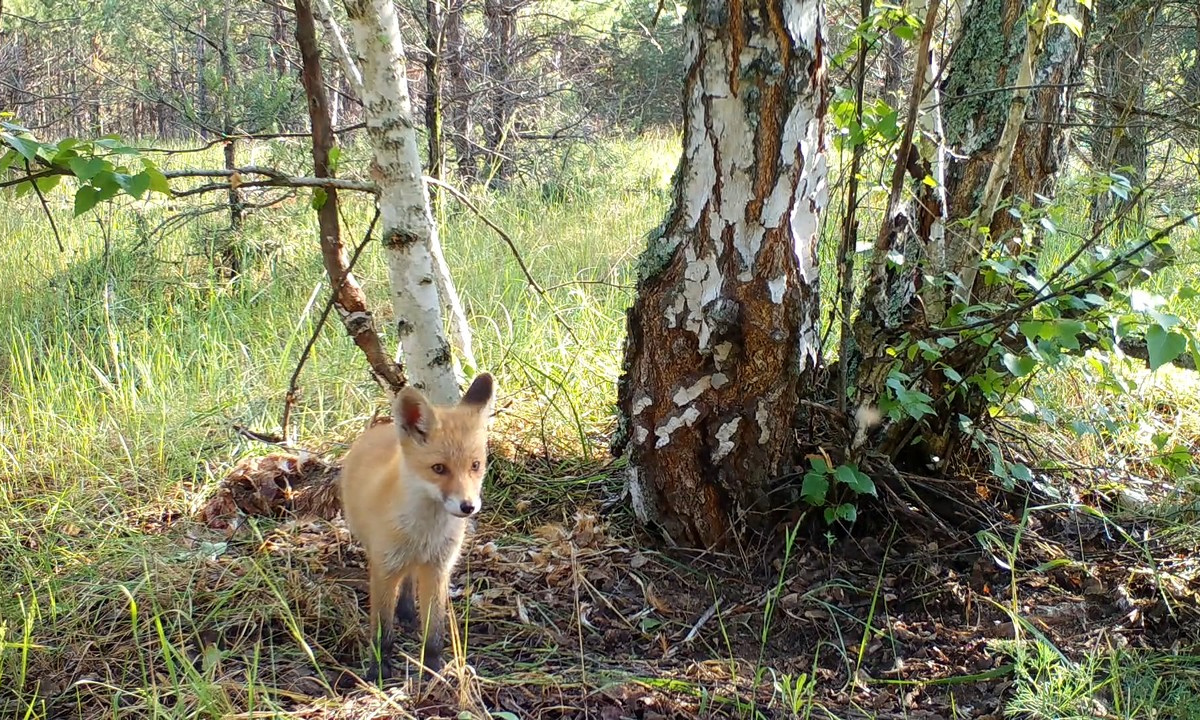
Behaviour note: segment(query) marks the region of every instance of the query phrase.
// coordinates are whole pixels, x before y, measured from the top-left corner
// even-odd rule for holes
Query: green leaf
[[[0,172],[6,171],[19,156],[15,150],[9,149],[2,155],[0,155]]]
[[[42,194],[46,194],[53,190],[60,182],[63,176],[59,175],[52,175],[48,176],[42,177],[35,181],[38,189]]]
[[[1083,26],[1081,22],[1071,14],[1061,14],[1051,10],[1050,13],[1050,20],[1051,24],[1061,24],[1067,27],[1075,36],[1083,38]]]
[[[1046,339],[1056,341],[1060,346],[1075,350],[1080,349],[1080,344],[1076,336],[1085,331],[1084,323],[1073,320],[1055,320],[1045,324],[1042,336]]]
[[[1146,332],[1145,337],[1147,346],[1150,370],[1154,371],[1166,364],[1170,363],[1178,357],[1186,350],[1187,342],[1183,335],[1174,331],[1168,332],[1158,325],[1152,325]]]
[[[323,188],[318,187],[313,189],[311,204],[312,210],[319,211],[324,205],[328,198],[328,192]]]
[[[849,503],[845,503],[837,507],[837,516],[842,519],[850,523],[856,522],[857,514],[857,510],[855,506]]]
[[[328,156],[328,168],[331,174],[336,172],[342,152],[340,147],[335,146],[330,148]]]
[[[820,457],[810,458],[810,464],[814,471],[820,473],[825,473],[829,471],[828,465],[824,459]]]
[[[146,175],[149,179],[148,190],[154,192],[169,196],[173,194],[172,193],[169,182],[162,172],[152,165],[147,165],[142,174]]]
[[[128,177],[127,184],[122,185],[123,189],[132,196],[137,199],[141,199],[149,187],[151,180],[147,171],[142,172]]]
[[[0,140],[2,140],[28,161],[33,162],[36,160],[38,153],[42,146],[39,142],[30,138],[25,138],[7,133],[0,133]]]
[[[816,506],[821,506],[825,504],[826,498],[829,488],[829,481],[827,475],[822,473],[808,472],[804,477],[801,490],[802,497],[811,505]]]
[[[69,160],[67,164],[71,171],[76,177],[85,182],[90,181],[99,173],[105,170],[111,169],[111,165],[105,160],[101,158],[85,158],[77,157]]]
[[[1037,365],[1037,360],[1032,357],[1026,355],[1016,356],[1010,353],[1005,353],[1003,357],[1003,364],[1013,376],[1019,378],[1029,374],[1034,370]]]
[[[858,494],[862,494],[875,495],[876,491],[875,486],[871,478],[863,473],[855,465],[841,465],[835,470],[834,475],[839,482],[848,487]]]
[[[94,207],[99,200],[99,193],[96,188],[89,185],[85,185],[78,188],[75,195],[74,206],[74,215],[78,217]]]
[[[907,25],[900,24],[892,27],[892,32],[898,37],[903,40],[910,42],[914,41],[916,37],[915,29]]]

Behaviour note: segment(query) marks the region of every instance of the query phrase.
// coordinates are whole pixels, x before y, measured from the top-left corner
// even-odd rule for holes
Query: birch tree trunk
[[[326,188],[325,202],[317,209],[323,263],[330,281],[336,311],[347,331],[366,357],[374,378],[384,387],[396,393],[405,385],[405,379],[401,370],[388,356],[384,350],[362,288],[349,268],[350,259],[341,238],[337,188]],[[321,67],[312,6],[308,0],[295,0],[296,27],[295,34],[302,61],[302,80],[306,92],[313,139],[312,144],[315,177],[333,177],[330,161],[330,151],[334,144],[333,125]]]
[[[816,238],[827,199],[825,147],[826,69],[823,48],[824,10],[821,0],[770,0],[760,3],[733,3],[719,12],[701,0],[690,0],[685,18],[684,151],[675,176],[674,200],[664,224],[650,238],[641,259],[637,299],[628,312],[624,367],[617,389],[621,426],[613,450],[628,453],[628,488],[639,519],[659,524],[678,541],[709,546],[725,545],[739,519],[760,526],[771,510],[766,485],[789,465],[798,390],[819,353]]]
[[[435,254],[440,254],[437,232],[431,213],[420,161],[406,76],[402,40],[392,0],[345,0],[357,63],[362,73],[364,114],[373,154],[373,173],[379,186],[382,233],[398,333],[410,381],[437,403],[453,403],[459,396],[459,378],[443,323],[437,273]]]
[[[955,383],[943,381],[946,368],[965,379],[985,370],[988,349],[973,343],[958,343],[929,361],[922,355],[887,357],[886,349],[904,333],[924,334],[944,323],[949,306],[958,301],[1005,303],[1010,299],[1008,285],[986,286],[977,270],[984,257],[1016,255],[1038,239],[1002,206],[1005,199],[1037,205],[1053,195],[1059,169],[1065,159],[1067,132],[1083,61],[1083,41],[1062,24],[1045,24],[1047,7],[1088,24],[1087,10],[1072,0],[971,0],[936,102],[936,95],[926,96],[926,112],[940,106],[945,143],[933,156],[923,156],[914,176],[944,174],[944,194],[931,195],[926,189],[915,219],[889,213],[890,232],[920,240],[903,248],[908,268],[912,252],[920,253],[915,269],[903,270],[903,277],[913,281],[876,294],[877,306],[864,308],[856,329],[863,364],[856,373],[859,402],[871,402],[884,392],[884,383],[894,371],[901,373],[906,390],[925,392],[937,413],[919,420],[906,416],[884,424],[872,447],[894,458],[912,452],[911,463],[924,468],[934,457],[947,464],[963,444],[959,416],[982,419],[988,402],[977,385],[967,384],[957,393]]]

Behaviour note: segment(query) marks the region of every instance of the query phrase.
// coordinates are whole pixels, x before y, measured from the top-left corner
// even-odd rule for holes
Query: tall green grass
[[[0,207],[0,578],[13,592],[0,593],[0,716],[46,717],[72,711],[48,704],[73,676],[90,717],[213,717],[279,708],[284,698],[254,688],[287,685],[276,673],[341,657],[362,637],[356,602],[348,587],[309,581],[301,554],[271,554],[263,548],[288,540],[269,524],[253,528],[254,540],[234,553],[227,541],[183,523],[238,457],[267,450],[233,432],[233,424],[277,432],[287,383],[326,297],[327,282],[320,263],[315,218],[305,199],[251,214],[234,235],[222,210],[163,226],[173,213],[201,209],[163,201],[121,201],[72,220],[70,194],[60,190],[48,196],[66,250],[60,253],[36,198],[6,199]],[[534,294],[505,243],[448,195],[442,204],[442,239],[472,326],[479,368],[499,377],[502,443],[527,454],[604,459],[627,306],[644,235],[662,219],[678,151],[678,137],[651,135],[572,147],[565,162],[504,193],[475,192],[472,200],[511,235],[547,298]],[[1066,448],[1085,448],[1092,462],[1152,446],[1154,433],[1169,430],[1172,443],[1196,442],[1200,400],[1181,392],[1195,376],[1163,370],[1154,376],[1117,364],[1110,384],[1092,383],[1073,368],[1039,378],[1029,394],[1059,419],[1035,431]],[[322,331],[302,375],[292,429],[299,445],[335,455],[385,401],[336,319]],[[378,249],[370,248],[357,266],[386,342],[394,343],[385,269]],[[545,472],[494,491],[526,502],[580,480]],[[245,163],[303,165],[300,144],[266,143],[242,148]],[[342,195],[347,245],[359,242],[372,212],[365,199]],[[244,272],[233,281],[213,269],[212,255],[231,243],[244,258]],[[1114,418],[1103,434],[1073,436],[1070,421],[1104,410]],[[1190,278],[1186,261],[1146,286],[1165,295]],[[168,160],[167,164],[220,166],[217,151]],[[1070,231],[1086,201],[1068,196],[1061,226]],[[1070,252],[1065,232],[1044,257],[1047,265]],[[1200,319],[1200,307],[1185,302],[1173,309],[1192,323]],[[1200,257],[1193,235],[1183,245],[1184,259]],[[822,262],[824,287],[833,287],[832,262]],[[362,149],[350,147],[342,163],[351,168]],[[1164,398],[1180,413],[1159,412]],[[797,684],[792,703],[808,702]]]

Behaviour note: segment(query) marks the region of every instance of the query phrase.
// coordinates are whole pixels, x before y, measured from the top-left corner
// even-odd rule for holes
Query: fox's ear
[[[483,373],[477,376],[463,396],[460,404],[477,407],[490,418],[493,409],[494,391],[494,381],[492,375],[488,373]]]
[[[420,391],[413,387],[407,386],[393,400],[393,415],[396,426],[402,437],[407,436],[418,442],[425,442],[434,428],[436,420],[431,407]]]

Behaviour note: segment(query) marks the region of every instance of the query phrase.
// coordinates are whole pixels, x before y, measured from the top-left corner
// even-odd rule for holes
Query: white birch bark
[[[729,5],[690,0],[685,18],[684,140],[672,207],[660,231],[653,233],[640,260],[638,296],[629,313],[624,369],[617,388],[621,420],[613,450],[629,451],[627,483],[634,512],[642,521],[658,521],[672,538],[708,546],[723,543],[744,510],[769,515],[768,481],[789,461],[793,438],[791,431],[802,383],[820,353],[817,238],[828,195],[823,108],[827,94],[822,0],[785,0]]]
[[[438,291],[443,303],[443,307],[449,314],[449,320],[454,346],[472,370],[478,367],[473,354],[472,334],[461,301],[454,284],[435,227],[432,233],[429,250],[432,256]],[[317,0],[319,15],[331,37],[331,43],[342,67],[354,90],[360,99],[364,98],[363,82],[360,68],[346,43],[340,28],[333,14],[329,0]],[[404,92],[407,97],[407,80],[401,75],[401,81],[405,84]],[[456,364],[455,373],[459,372]]]
[[[363,86],[361,72],[355,62],[339,25],[333,14],[332,7],[329,0],[317,0],[316,7],[317,15],[324,25],[331,38],[331,45],[355,94],[361,99],[363,95]]]
[[[364,113],[373,152],[373,171],[380,190],[378,199],[383,241],[399,337],[410,381],[437,403],[451,403],[459,398],[459,378],[443,324],[434,249],[440,248],[420,162],[405,69],[402,40],[397,17],[391,0],[345,0],[353,42],[356,62],[362,72]]]

